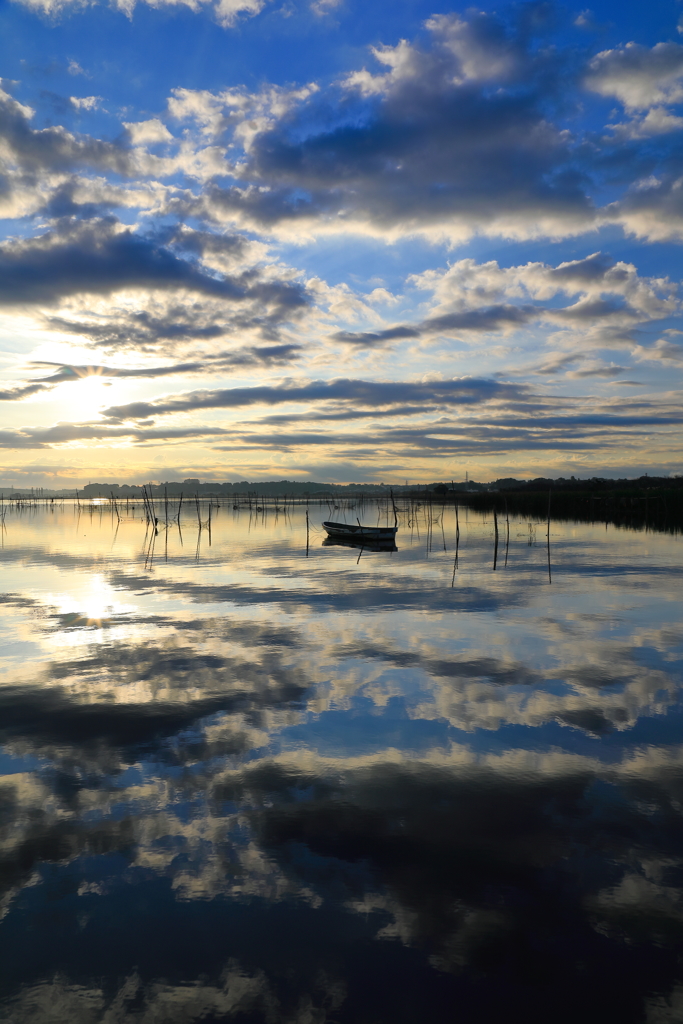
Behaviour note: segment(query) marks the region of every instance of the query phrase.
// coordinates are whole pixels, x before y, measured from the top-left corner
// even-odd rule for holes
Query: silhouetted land
[[[515,487],[461,494],[448,490],[447,494],[478,510],[496,510],[499,514],[507,509],[509,513],[543,519],[547,518],[549,507],[551,518],[587,522],[604,522],[631,528],[648,528],[673,532],[683,529],[683,478],[658,478],[646,476],[635,480],[613,480],[597,479],[582,481],[540,479],[524,483],[515,480]]]
[[[399,500],[415,503],[460,504],[482,511],[494,510],[500,515],[510,514],[545,520],[549,514],[554,519],[612,523],[619,526],[677,532],[683,529],[683,477],[661,477],[643,476],[636,479],[576,478],[538,478],[529,481],[507,478],[485,483],[467,480],[415,485],[392,485],[381,483],[359,483],[341,484],[312,481],[246,481],[232,482],[202,481],[197,478],[148,484],[91,483],[79,490],[50,491],[42,488],[15,490],[4,489],[3,500],[49,500],[51,496],[78,497],[86,500],[94,498],[142,499],[144,485],[152,498],[212,498],[243,502],[287,498],[297,501],[388,499],[391,493]]]

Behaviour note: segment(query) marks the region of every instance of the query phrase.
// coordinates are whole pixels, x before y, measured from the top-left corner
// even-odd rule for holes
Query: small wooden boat
[[[364,526],[359,523],[355,524],[342,524],[327,521],[322,524],[329,537],[336,540],[371,541],[393,541],[396,535],[398,527],[376,527]]]

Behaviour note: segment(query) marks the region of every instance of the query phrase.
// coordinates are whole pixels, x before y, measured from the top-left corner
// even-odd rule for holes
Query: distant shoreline
[[[529,480],[506,478],[485,482],[471,480],[459,481],[437,481],[426,484],[336,483],[315,481],[270,480],[233,482],[203,481],[196,479],[139,484],[92,482],[80,488],[0,487],[0,494],[6,500],[20,498],[83,498],[102,497],[131,498],[142,497],[144,487],[155,496],[222,496],[251,495],[304,497],[345,496],[387,496],[391,493],[398,496],[423,497],[430,495],[434,497],[503,494],[508,496],[551,492],[564,495],[599,494],[622,491],[624,497],[632,492],[660,490],[683,493],[683,476],[653,476],[645,474],[635,478],[616,478],[594,477],[587,478],[541,477]]]

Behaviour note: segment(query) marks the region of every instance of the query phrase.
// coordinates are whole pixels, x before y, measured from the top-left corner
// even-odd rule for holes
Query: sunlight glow
[[[135,610],[137,606],[127,603],[125,604],[116,599],[116,592],[106,581],[102,575],[95,575],[89,578],[88,585],[79,593],[51,595],[51,602],[56,608],[65,630],[77,627],[91,627],[100,628],[116,617]]]
[[[60,389],[61,394],[59,404],[64,411],[64,415],[71,420],[80,419],[89,419],[97,415],[102,406],[111,402],[112,396],[108,390],[112,383],[105,379],[97,371],[102,368],[93,368],[94,372],[90,374],[79,373],[76,375],[84,379],[79,380],[75,386],[76,391],[73,384],[63,385]]]

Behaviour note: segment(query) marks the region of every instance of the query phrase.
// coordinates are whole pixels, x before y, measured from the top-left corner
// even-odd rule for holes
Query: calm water
[[[492,522],[462,511],[457,568],[453,511],[429,527],[423,514],[400,528],[396,553],[322,546],[325,509],[312,508],[308,558],[304,509],[267,517],[221,509],[199,539],[191,515],[150,542],[144,523],[66,508],[6,515],[2,552],[0,734],[0,1020],[44,1024],[234,1022],[238,1024],[458,1024],[578,1022],[672,1024],[683,1019],[683,774],[681,538],[554,522],[549,579],[544,525],[512,521],[506,562],[504,523],[494,573]]]

